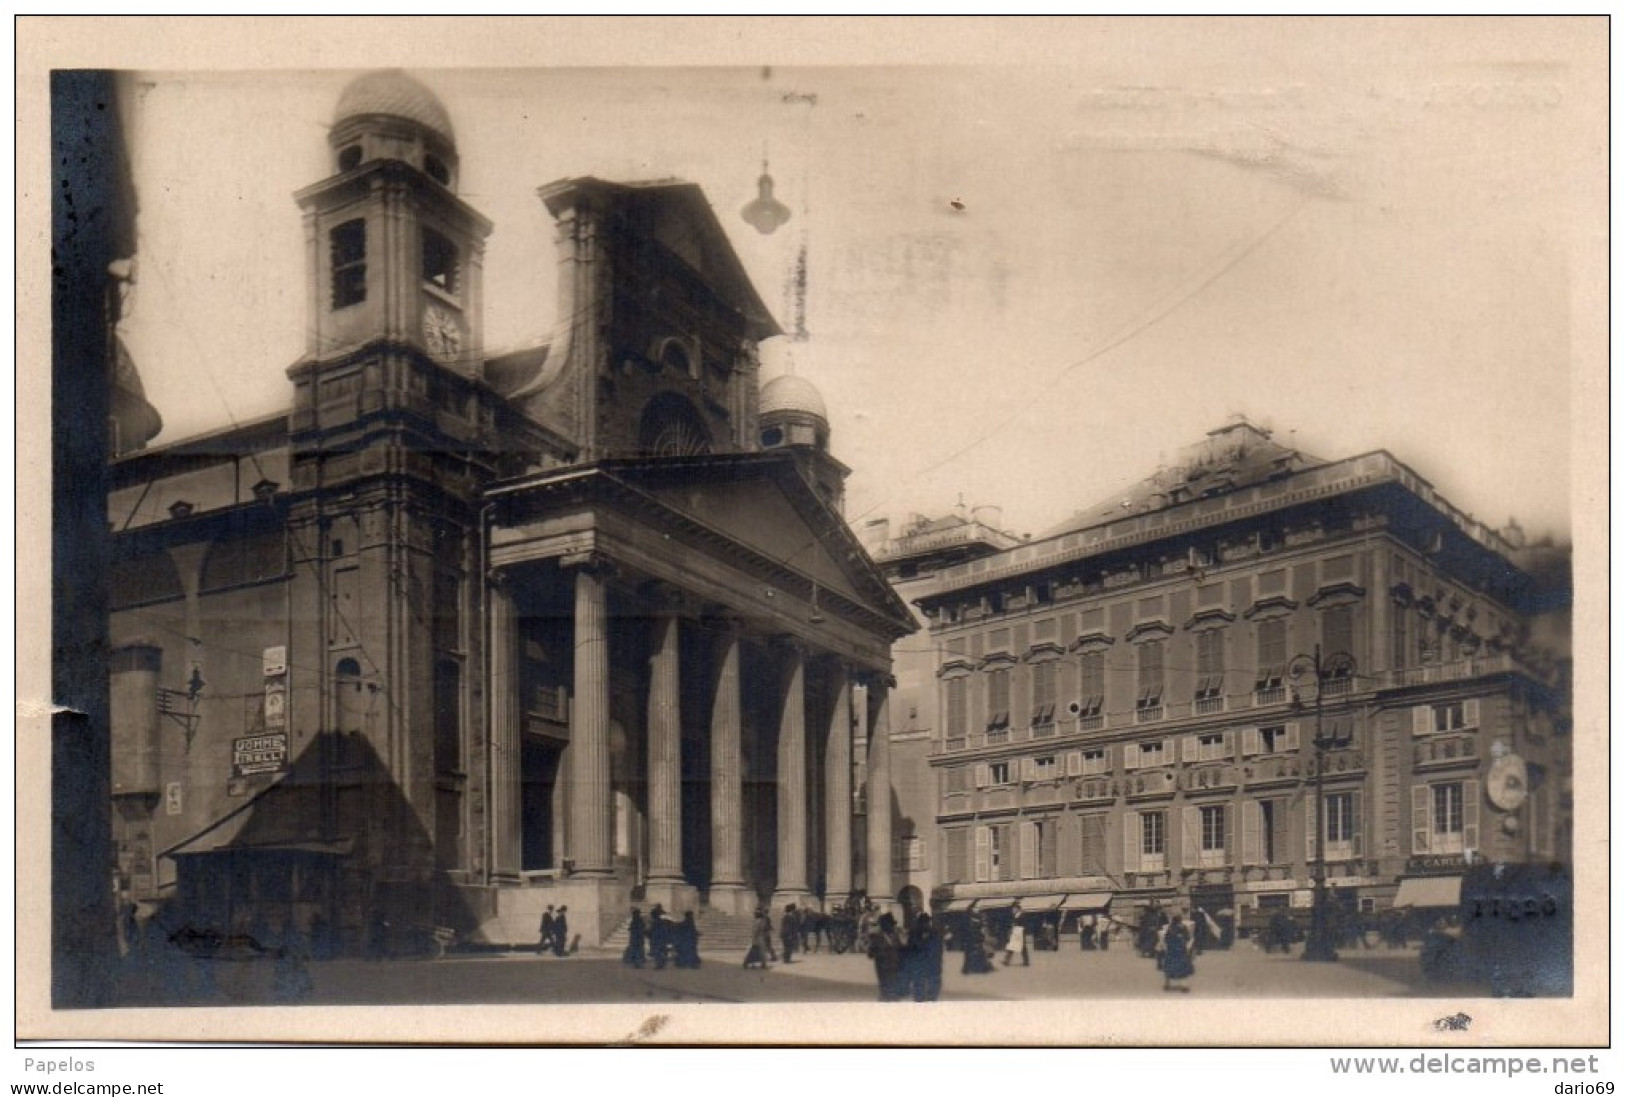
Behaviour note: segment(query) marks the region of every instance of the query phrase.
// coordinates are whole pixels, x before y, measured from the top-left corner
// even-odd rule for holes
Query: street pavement
[[[863,954],[812,953],[764,971],[741,969],[741,957],[710,955],[699,970],[628,968],[614,954],[585,952],[563,958],[521,954],[452,957],[430,961],[329,961],[309,964],[313,986],[303,1005],[459,1004],[874,1001],[878,998],[872,963]],[[1484,994],[1479,987],[1442,987],[1422,980],[1415,949],[1354,951],[1335,963],[1306,963],[1297,956],[1267,955],[1245,941],[1232,949],[1200,954],[1188,998],[1361,998]],[[1124,948],[1092,953],[1075,949],[1032,953],[1030,966],[1003,966],[998,956],[991,975],[962,975],[959,953],[946,953],[942,997],[945,1001],[1170,998],[1153,963]],[[220,984],[228,999],[244,1003],[272,1001],[269,981],[261,977]]]

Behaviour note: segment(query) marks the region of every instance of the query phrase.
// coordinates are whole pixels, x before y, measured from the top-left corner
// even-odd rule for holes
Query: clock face
[[[426,346],[431,353],[441,357],[452,357],[460,353],[462,346],[462,331],[459,319],[453,312],[437,305],[430,305],[424,312],[424,327]]]

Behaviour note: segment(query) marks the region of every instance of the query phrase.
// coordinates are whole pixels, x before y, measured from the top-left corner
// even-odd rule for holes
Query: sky
[[[834,453],[850,466],[848,520],[941,513],[960,503],[1001,505],[1007,529],[1035,535],[1146,475],[1237,413],[1274,430],[1276,438],[1328,459],[1386,448],[1480,520],[1568,538],[1577,371],[1599,367],[1586,351],[1589,257],[1606,234],[1593,192],[1605,152],[1603,55],[1571,27],[1534,21],[1518,29],[1281,22],[1213,27],[1103,20],[1021,52],[990,51],[991,63],[596,65],[592,67],[408,67],[445,102],[457,131],[462,196],[496,224],[486,252],[486,346],[492,352],[548,341],[557,314],[552,223],[535,190],[559,177],[681,178],[700,183],[763,297],[787,330],[798,320],[789,290],[799,248],[808,256],[804,338],[764,344],[764,378],[791,370],[815,383],[830,409]],[[139,208],[139,277],[122,331],[166,425],[158,444],[286,409],[292,395],[285,371],[303,352],[306,277],[295,191],[326,175],[332,107],[361,67],[140,70],[129,109]],[[765,161],[792,220],[768,237],[742,220]]]

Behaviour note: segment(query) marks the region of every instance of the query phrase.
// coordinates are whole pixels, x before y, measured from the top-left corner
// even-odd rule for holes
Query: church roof
[[[383,115],[406,119],[433,131],[455,146],[454,131],[449,114],[439,98],[423,84],[396,68],[368,73],[351,82],[340,95],[334,117],[335,125],[352,118],[370,115]]]

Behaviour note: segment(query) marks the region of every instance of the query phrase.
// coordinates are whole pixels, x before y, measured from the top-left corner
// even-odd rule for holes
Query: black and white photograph
[[[225,19],[26,19],[18,97],[37,117],[20,138],[20,235],[19,498],[19,720],[18,1039],[425,1044],[1593,1046],[1607,1042],[1607,22],[1605,18]]]

